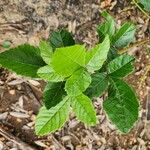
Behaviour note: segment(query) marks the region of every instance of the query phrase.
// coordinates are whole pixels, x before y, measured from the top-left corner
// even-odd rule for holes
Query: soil
[[[80,150],[146,150],[150,149],[150,72],[147,73],[142,83],[141,80],[145,73],[148,65],[150,65],[150,57],[147,52],[147,47],[150,47],[150,42],[141,46],[133,47],[128,51],[136,57],[135,70],[133,74],[129,76],[126,80],[135,88],[140,100],[141,106],[139,119],[135,126],[129,134],[125,135],[120,134],[108,120],[105,115],[101,107],[102,106],[103,96],[94,102],[95,107],[97,110],[97,114],[100,123],[95,127],[87,127],[77,121],[73,114],[70,115],[70,119],[61,130],[47,136],[41,137],[36,136],[34,132],[34,124],[36,115],[42,104],[42,92],[45,85],[45,81],[34,80],[27,78],[23,78],[7,70],[0,68],[0,150],[16,150],[20,149],[51,150],[73,149]],[[29,43],[34,45],[38,45],[41,39],[47,39],[50,33],[58,28],[66,28],[75,35],[76,42],[81,43],[86,43],[88,47],[96,44],[98,40],[96,32],[96,26],[104,19],[100,16],[100,12],[105,9],[115,18],[118,27],[126,21],[131,21],[136,25],[137,29],[135,41],[141,41],[149,37],[150,37],[150,20],[139,11],[134,4],[127,0],[106,0],[104,1],[96,0],[27,0],[0,0],[0,52],[5,50],[3,47],[4,42],[9,41],[12,47],[25,43]]]

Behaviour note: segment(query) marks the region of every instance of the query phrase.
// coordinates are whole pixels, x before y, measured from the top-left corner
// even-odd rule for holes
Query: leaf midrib
[[[69,98],[67,98],[63,104],[64,105],[60,105],[62,106],[58,109],[57,110],[50,118],[51,119],[47,119],[49,120],[45,123],[44,127],[43,125],[42,127],[38,133],[40,134],[43,129],[44,128],[48,125],[52,118],[54,118],[62,107],[68,102]],[[60,124],[59,123],[59,125],[60,125]]]
[[[18,63],[19,64],[31,66],[38,67],[43,66],[41,65],[37,65],[29,63],[22,62],[15,60],[11,61],[17,64]],[[8,58],[0,57],[1,58],[5,60],[3,61],[7,60],[7,62],[10,61]]]
[[[101,81],[105,81],[102,79],[100,80],[98,81],[100,82],[96,82],[98,83],[94,86],[92,87],[97,87]],[[104,75],[104,74],[103,73],[103,75]],[[105,77],[106,79],[106,76]]]
[[[81,66],[84,67],[85,67],[85,64],[83,65],[80,64],[73,59],[67,55],[66,55],[62,52],[60,50],[60,53],[69,59],[73,62],[81,67]],[[80,56],[83,52],[82,51],[78,57],[76,57],[76,59],[80,57]],[[83,45],[82,48],[79,49],[83,49]],[[85,60],[85,57],[84,58]]]
[[[134,60],[131,60],[131,61],[123,65],[121,65],[123,66],[113,72],[109,73],[109,75],[116,74],[114,73],[118,72],[124,67],[132,62]]]
[[[89,111],[85,111],[85,110],[89,110],[85,108],[87,107],[84,107],[84,105],[82,105],[77,99],[76,102],[78,102],[82,107],[83,108],[84,108],[84,112],[86,112],[86,113],[88,116],[91,116],[91,113]],[[92,116],[92,118],[90,117],[90,121],[91,119],[92,123],[95,123],[95,119],[94,121]],[[90,104],[91,104],[91,103],[90,102]],[[93,112],[92,111],[92,113],[93,113]]]
[[[122,105],[123,115],[124,118],[123,121],[127,126],[128,123],[126,121],[125,112],[125,108],[123,106],[123,102],[121,102],[121,98],[120,94],[121,95],[118,88],[117,87],[114,81],[112,80],[114,79],[111,79],[113,83],[113,84],[115,87],[115,88],[117,91],[119,95],[118,96],[117,96],[119,100],[121,105]]]
[[[119,38],[117,38],[117,40],[111,41],[114,43],[113,45],[116,44],[120,40],[121,37],[123,37],[124,35],[133,30],[133,29],[131,30],[131,29],[128,31],[129,27],[126,28],[125,32],[123,34],[120,34]],[[119,35],[119,32],[120,30],[118,30],[118,31],[113,38],[114,39],[114,37],[116,38],[118,34]],[[122,29],[126,24],[123,25],[121,29]],[[130,28],[132,26],[132,24],[130,24]],[[128,32],[127,31],[128,31]]]

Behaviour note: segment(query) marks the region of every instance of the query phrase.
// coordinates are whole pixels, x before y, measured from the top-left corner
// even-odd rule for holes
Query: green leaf
[[[52,33],[49,39],[49,41],[53,48],[54,49],[62,47],[70,46],[75,45],[75,42],[71,34],[72,33],[70,33],[67,31],[63,29],[61,30],[59,30]]]
[[[68,119],[70,106],[70,101],[68,97],[65,97],[59,104],[54,107],[52,107],[52,108],[48,110],[44,107],[41,108],[38,115],[36,119],[35,126],[35,131],[37,135],[46,135],[46,134],[54,132],[62,127],[67,119]]]
[[[84,92],[90,84],[91,82],[91,78],[89,74],[85,71],[83,70],[85,69],[82,69],[78,70],[74,73],[73,74],[70,78],[66,81],[65,88],[66,91],[69,96],[74,96],[82,94],[82,92]]]
[[[7,40],[3,42],[2,47],[7,49],[10,48],[11,44],[11,42]]]
[[[117,49],[112,46],[111,45],[109,52],[108,51],[107,63],[111,61],[117,57],[119,56],[118,51]]]
[[[71,106],[72,106],[75,113],[78,119],[86,124],[91,126],[96,125],[97,121],[96,116],[96,112],[91,101],[86,95],[82,94],[81,95],[74,97],[72,97]]]
[[[104,11],[100,14],[107,20],[105,22],[97,27],[97,31],[99,36],[100,41],[103,41],[106,35],[108,34],[110,37],[110,39],[115,32],[115,23],[114,18],[105,11]]]
[[[112,40],[112,45],[113,45],[117,48],[122,48],[126,46],[131,43],[134,39],[135,32],[136,30],[135,26],[131,23],[128,22],[122,25],[122,26],[116,33],[113,37]]]
[[[39,45],[40,50],[41,54],[42,57],[46,64],[50,64],[53,53],[52,47],[49,45],[51,44],[49,44],[45,41],[41,41]]]
[[[47,109],[51,109],[50,108],[55,106],[60,102],[62,101],[64,96],[66,93],[64,89],[64,83],[62,82],[54,83],[48,82],[45,88],[43,97],[44,103]]]
[[[39,77],[37,75],[37,70],[41,67],[45,65],[45,63],[42,59],[40,55],[40,50],[36,47],[25,44],[26,45],[21,45],[15,48],[8,50],[4,52],[0,53],[0,63],[2,66],[15,72],[18,74],[35,78]]]
[[[95,47],[95,49],[94,47],[91,51],[87,52],[86,59],[86,68],[87,68],[89,72],[93,72],[100,69],[105,61],[106,61],[108,52],[109,52],[110,46],[110,41],[108,36],[106,36],[103,42]]]
[[[133,60],[134,62],[134,57],[126,54],[125,54],[123,55],[122,55],[118,57],[111,61],[108,65],[108,72],[110,76],[117,77],[124,77],[130,73],[134,70],[134,68],[132,64]]]
[[[43,79],[48,81],[55,82],[64,81],[64,78],[56,73],[57,72],[54,72],[53,68],[49,65],[42,67],[40,69],[39,68],[37,73],[39,77]]]
[[[85,66],[85,46],[83,45],[76,45],[72,46],[63,48],[58,48],[55,52],[52,59],[52,63],[53,69],[54,69],[56,73],[65,77],[67,77],[73,74],[73,72],[80,68]]]
[[[114,78],[111,80],[109,92],[109,97],[108,99],[104,101],[103,106],[109,118],[117,127],[121,132],[125,133],[129,132],[138,118],[139,104],[136,96],[134,91],[132,90],[130,86],[129,86],[123,81],[119,79]]]
[[[105,91],[106,89],[107,91],[108,85],[108,81],[106,73],[96,73],[92,75],[92,81],[89,87],[88,88],[85,92],[85,94],[91,98],[96,97],[100,97]]]
[[[147,11],[150,11],[150,0],[139,0],[139,2],[145,7],[143,8]]]

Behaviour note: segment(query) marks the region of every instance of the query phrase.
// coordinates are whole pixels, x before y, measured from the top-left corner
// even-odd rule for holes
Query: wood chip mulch
[[[141,78],[144,74],[147,66],[150,62],[150,57],[147,52],[147,47],[150,47],[150,42],[148,44],[133,48],[128,52],[136,57],[135,72],[127,78],[128,82],[135,87],[141,103],[140,113],[140,117],[133,130],[128,134],[124,135],[120,134],[108,120],[102,109],[102,104],[103,98],[98,99],[93,103],[97,111],[97,116],[99,120],[99,124],[95,127],[90,128],[83,125],[83,124],[76,120],[74,114],[70,114],[70,119],[66,124],[63,129],[47,136],[41,137],[37,137],[34,132],[34,128],[35,118],[42,103],[42,92],[45,85],[45,81],[33,80],[21,77],[4,69],[0,68],[0,150],[64,150],[62,149],[77,150],[150,150],[150,73],[147,73],[145,80],[140,87]],[[89,46],[93,45],[97,42],[96,25],[104,19],[100,16],[100,12],[105,9],[113,15],[116,20],[118,27],[126,21],[132,21],[137,27],[136,37],[135,41],[140,41],[150,36],[150,20],[145,17],[129,0],[107,0],[103,1],[97,0],[46,0],[22,0],[18,1],[14,0],[0,0],[0,51],[4,51],[2,45],[6,40],[10,42],[12,47],[27,42],[31,44],[37,45],[42,38],[47,39],[50,33],[57,28],[66,28],[75,35],[76,41],[80,43],[84,42]]]

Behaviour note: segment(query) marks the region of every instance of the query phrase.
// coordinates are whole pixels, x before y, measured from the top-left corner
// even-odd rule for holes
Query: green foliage
[[[108,53],[107,62],[109,62],[119,56],[119,55],[116,48],[112,46],[111,46]]]
[[[65,88],[66,91],[69,96],[76,96],[82,94],[82,92],[83,92],[87,89],[91,82],[91,76],[87,73],[89,72],[84,71],[84,69],[79,69],[81,70],[78,70],[75,72],[74,73],[70,78],[66,81]]]
[[[111,39],[114,33],[115,33],[116,27],[115,28],[116,22],[115,24],[114,18],[105,11],[104,11],[100,14],[107,20],[102,24],[101,24],[97,27],[97,31],[99,35],[99,40],[102,41],[104,40],[106,34],[108,34]]]
[[[127,83],[122,79],[132,72],[134,68],[133,65],[134,57],[126,54],[120,55],[118,53],[118,48],[122,48],[132,42],[134,38],[135,28],[133,24],[129,23],[125,23],[120,29],[116,30],[114,19],[107,12],[103,12],[102,14],[106,21],[98,27],[97,31],[101,42],[90,50],[86,49],[85,45],[75,45],[72,35],[65,30],[55,31],[48,40],[48,42],[44,41],[40,42],[39,48],[28,45],[22,45],[16,48],[0,53],[0,65],[9,69],[19,74],[32,77],[40,77],[48,82],[45,88],[43,98],[44,106],[40,110],[36,120],[35,129],[37,135],[44,135],[53,132],[61,128],[68,119],[70,106],[75,113],[78,119],[84,123],[91,126],[96,125],[97,121],[96,116],[96,112],[92,104],[91,98],[101,96],[106,92],[108,92],[108,96],[107,100],[104,100],[103,106],[108,117],[116,126],[122,132],[126,133],[131,129],[138,118],[138,110],[139,104],[135,93]]]
[[[51,83],[53,82],[48,82],[45,88],[43,96],[44,103],[46,108],[49,109],[52,107],[56,106],[59,102],[61,102],[64,96],[65,94],[66,96],[66,93],[64,89],[64,84],[63,82]]]
[[[44,135],[50,133],[48,132],[53,132],[62,127],[67,119],[69,115],[70,101],[68,97],[65,97],[61,102],[54,107],[53,107],[50,109],[49,110],[47,109],[43,106],[40,110],[38,115],[36,119],[35,128],[35,130],[36,134],[40,135]]]
[[[143,8],[147,11],[150,11],[150,0],[139,0],[139,2],[145,7]]]
[[[109,38],[110,37],[106,36],[103,42],[95,47],[86,54],[86,67],[88,70],[88,71],[92,73],[97,70],[101,69],[102,66],[105,61],[106,61],[108,53],[110,48],[110,43]]]
[[[138,110],[139,104],[136,97],[135,93],[123,80],[115,78],[112,78],[110,83],[109,90],[109,98],[103,102],[103,107],[107,114],[109,118],[117,127],[121,132],[125,133],[129,132],[129,131],[138,118]]]
[[[52,33],[49,39],[50,44],[53,48],[54,49],[58,48],[63,47],[74,45],[75,45],[75,42],[71,34],[72,33],[70,33],[67,31],[63,29],[61,30],[59,30]]]
[[[74,97],[72,97],[71,106],[72,106],[75,113],[78,119],[86,124],[91,126],[96,125],[97,121],[96,117],[96,113],[94,109],[93,105],[91,101],[86,95],[82,94],[81,95]]]
[[[120,55],[116,52],[119,51],[116,49],[119,49],[129,45],[134,39],[135,30],[136,30],[134,25],[133,24],[128,22],[123,24],[120,29],[116,29],[116,24],[114,18],[109,15],[105,10],[103,13],[102,11],[102,16],[104,17],[106,21],[98,26],[97,29],[97,30],[99,37],[99,41],[103,41],[105,37],[105,36],[109,35],[110,39],[110,48],[108,54],[108,58],[107,60],[108,62],[112,60],[118,56]]]
[[[37,72],[38,76],[47,81],[56,82],[63,81],[64,79],[62,76],[58,75],[50,65],[46,65],[46,66],[39,68]]]
[[[135,30],[136,30],[134,25],[131,23],[126,23],[124,24],[123,24],[119,30],[114,34],[112,40],[112,44],[117,48],[122,48],[126,46],[128,46],[128,44],[132,42],[134,38]]]
[[[52,64],[53,68],[57,74],[58,73],[60,75],[65,76],[63,77],[67,77],[69,76],[78,69],[85,66],[85,46],[83,45],[76,45],[67,47],[63,48],[60,48],[56,50],[53,56],[52,60]]]
[[[52,47],[45,41],[41,41],[39,45],[40,51],[41,52],[41,56],[45,62],[46,64],[50,64],[53,53]]]
[[[39,48],[25,44],[9,50],[4,52],[0,53],[0,64],[4,67],[9,69],[17,73],[18,74],[35,78],[39,77],[37,75],[37,70],[41,67],[45,65],[44,60],[43,62],[41,55],[40,57],[40,52]]]
[[[10,48],[11,44],[11,42],[6,40],[6,41],[3,42],[2,47],[7,49]]]
[[[99,72],[94,74],[90,77],[92,77],[92,81],[90,85],[86,91],[85,94],[89,96],[91,98],[95,97],[99,97],[106,91],[108,87],[108,83],[107,74],[105,73],[99,73]]]
[[[124,77],[130,73],[134,70],[132,63],[134,61],[134,57],[126,54],[125,54],[123,55],[122,55],[118,57],[111,61],[108,65],[108,72],[110,76],[119,77],[117,78]]]

